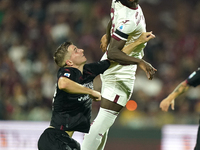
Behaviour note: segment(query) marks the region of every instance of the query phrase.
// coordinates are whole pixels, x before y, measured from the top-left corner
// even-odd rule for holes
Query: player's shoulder
[[[133,9],[126,7],[121,8],[123,9],[119,9],[117,10],[116,8],[116,12],[117,20],[129,20],[131,22],[135,22],[139,16],[143,14],[142,11],[141,12],[139,8],[135,9]]]
[[[81,73],[80,72],[78,69],[71,67],[63,67],[58,70],[58,75],[57,73],[58,78],[62,76],[69,77],[72,75],[75,76]]]
[[[58,72],[72,72],[73,68],[71,67],[63,67],[59,68]]]
[[[196,71],[197,74],[200,75],[200,66]]]
[[[200,77],[200,68],[198,68],[198,69],[194,71],[189,75],[188,79],[190,79],[194,77],[195,76],[196,76]]]
[[[200,66],[198,69],[193,72],[200,74]]]

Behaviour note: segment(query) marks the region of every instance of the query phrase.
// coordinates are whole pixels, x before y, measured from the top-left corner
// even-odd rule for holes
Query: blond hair
[[[62,67],[66,65],[65,62],[66,57],[68,52],[68,47],[74,43],[71,42],[65,42],[59,46],[56,50],[54,54],[54,57],[53,57],[56,64],[60,67]]]

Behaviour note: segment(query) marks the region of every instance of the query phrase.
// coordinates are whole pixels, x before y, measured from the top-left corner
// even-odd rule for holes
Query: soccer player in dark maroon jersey
[[[170,104],[173,111],[174,109],[174,102],[175,98],[176,98],[183,93],[185,93],[189,88],[190,87],[195,87],[199,85],[200,85],[200,67],[199,69],[195,71],[191,74],[190,75],[187,79],[183,81],[175,88],[173,92],[169,94],[167,98],[163,99],[160,104],[160,108],[164,111],[168,111]],[[195,150],[200,150],[200,127],[199,125],[198,131],[196,145],[194,149]]]
[[[50,126],[44,131],[40,137],[38,142],[38,146],[39,150],[80,150],[80,146],[78,142],[71,138],[74,132],[77,131],[87,133],[90,127],[91,111],[92,99],[96,101],[101,100],[101,94],[97,91],[93,90],[93,79],[98,75],[106,70],[110,65],[110,60],[100,61],[96,63],[85,64],[87,59],[84,55],[84,50],[78,48],[70,42],[66,42],[59,46],[54,55],[54,59],[56,63],[60,68],[57,74],[57,82],[56,89],[54,94],[52,110],[52,116]]]

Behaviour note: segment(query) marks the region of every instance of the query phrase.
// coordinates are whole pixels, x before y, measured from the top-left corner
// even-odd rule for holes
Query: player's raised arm
[[[141,44],[148,42],[150,40],[155,38],[155,36],[156,35],[152,34],[152,30],[151,32],[143,32],[140,36],[136,41],[132,43],[127,46],[126,46],[121,50],[127,54],[129,54],[137,48],[137,46],[139,46]]]
[[[137,46],[139,46],[141,44],[148,42],[150,40],[155,38],[155,35],[151,33],[153,32],[143,32],[140,36],[136,41],[132,43],[127,46],[125,46],[122,50],[124,53],[129,54],[137,48]],[[101,42],[100,47],[104,53],[107,50],[108,42],[109,44],[108,40],[109,42],[107,35],[108,34],[104,34],[101,39],[100,44]]]

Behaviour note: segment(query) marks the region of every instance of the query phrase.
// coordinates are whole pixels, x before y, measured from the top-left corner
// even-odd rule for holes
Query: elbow
[[[109,60],[113,60],[114,61],[113,57],[108,55],[108,57],[107,57]]]
[[[61,82],[60,84],[58,81],[58,87],[61,91],[62,90],[66,89],[66,85]]]
[[[65,80],[66,79],[61,77],[58,81],[58,88],[61,90],[65,90],[69,88],[67,87],[68,85]]]

